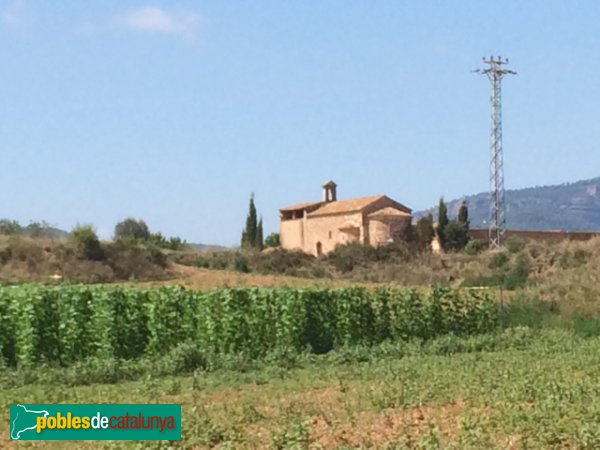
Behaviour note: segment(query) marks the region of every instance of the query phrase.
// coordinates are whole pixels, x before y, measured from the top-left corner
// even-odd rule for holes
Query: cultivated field
[[[600,384],[596,381],[600,357],[600,321],[580,315],[562,315],[555,304],[515,298],[501,307],[484,291],[453,290],[441,287],[429,290],[344,288],[340,289],[221,289],[205,292],[177,288],[141,289],[84,286],[48,287],[36,285],[0,288],[0,310],[4,367],[0,371],[0,403],[182,402],[183,406],[183,441],[166,443],[44,443],[43,448],[474,448],[596,448],[600,447]],[[0,421],[0,447],[17,448],[8,438],[8,420]]]
[[[583,338],[563,329],[539,330],[512,328],[501,333],[473,338],[440,338],[427,344],[409,344],[347,349],[320,356],[307,355],[258,364],[234,358],[224,367],[214,371],[197,371],[187,376],[162,376],[149,373],[136,380],[84,385],[85,376],[77,380],[60,370],[50,371],[46,379],[25,384],[19,373],[4,372],[0,401],[5,405],[11,402],[182,402],[184,441],[152,445],[131,443],[74,443],[66,448],[419,448],[427,449],[446,448],[580,448],[595,449],[600,445],[600,386],[597,381],[597,368],[600,363],[600,338]],[[8,436],[7,421],[1,421],[0,434],[4,440]],[[110,368],[95,367],[88,373],[97,375]],[[64,443],[48,444],[47,448],[64,448]],[[5,440],[0,445],[11,447]]]

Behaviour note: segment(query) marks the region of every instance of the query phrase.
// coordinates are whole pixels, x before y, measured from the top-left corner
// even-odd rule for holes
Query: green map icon
[[[18,404],[10,406],[11,410],[10,437],[13,440],[17,440],[21,439],[23,433],[29,430],[35,430],[37,422],[37,417],[47,417],[50,413],[45,410],[33,410],[27,409],[24,405]]]

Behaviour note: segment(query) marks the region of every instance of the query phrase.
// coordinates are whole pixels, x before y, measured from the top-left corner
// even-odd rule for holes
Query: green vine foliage
[[[0,287],[0,365],[25,366],[41,363],[66,366],[90,357],[129,359],[163,354],[183,344],[192,345],[206,354],[236,355],[243,354],[252,358],[260,358],[274,352],[282,353],[310,351],[318,354],[346,346],[367,346],[390,340],[430,339],[443,334],[470,335],[488,332],[498,327],[499,310],[495,301],[488,293],[435,286],[426,293],[411,289],[349,287],[337,289],[297,288],[221,288],[209,291],[196,291],[177,286],[145,289],[114,286],[66,285],[59,286],[24,285],[16,287]]]

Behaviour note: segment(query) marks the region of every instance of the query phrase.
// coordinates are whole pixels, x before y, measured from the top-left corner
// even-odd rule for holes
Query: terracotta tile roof
[[[350,231],[359,229],[360,227],[359,225],[352,223],[344,223],[343,225],[338,228],[338,230],[343,231]]]
[[[309,214],[309,216],[316,216],[348,212],[359,211],[374,202],[384,197],[384,195],[373,195],[371,196],[361,197],[338,201],[326,203],[315,211]]]
[[[301,202],[282,208],[280,208],[280,211],[288,211],[299,210],[316,206],[317,206],[324,202],[318,201],[320,202]]]
[[[397,202],[382,194],[374,195],[343,200],[332,202],[301,202],[280,209],[281,212],[287,212],[297,210],[308,210],[308,216],[311,217],[350,212],[360,211],[373,203],[386,197],[396,208],[392,206],[388,206],[380,210],[376,211],[370,215],[381,213],[381,215],[392,215],[405,214],[410,215],[411,210],[402,204]]]
[[[386,207],[369,214],[369,217],[376,217],[397,216],[410,216],[410,214],[408,213],[395,208],[390,207]]]

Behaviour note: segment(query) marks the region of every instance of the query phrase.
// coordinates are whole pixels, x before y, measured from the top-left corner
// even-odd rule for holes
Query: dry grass
[[[506,254],[508,258],[507,266],[514,266],[519,259],[524,260],[529,270],[529,280],[524,290],[530,295],[559,302],[564,312],[579,311],[586,313],[600,313],[600,237],[586,241],[565,241],[557,243],[530,241],[520,248],[505,248],[500,251],[487,251],[474,255],[455,253],[443,255],[423,254],[411,257],[361,263],[348,272],[339,272],[325,260],[308,259],[298,272],[312,275],[305,277],[275,274],[243,273],[230,270],[219,270],[185,266],[173,263],[156,273],[149,271],[146,279],[159,279],[163,281],[150,281],[140,284],[147,285],[179,284],[196,289],[204,289],[226,286],[309,286],[332,287],[359,284],[374,286],[382,284],[422,286],[440,283],[458,286],[491,276],[494,271],[490,266],[498,252]],[[0,282],[52,281],[51,276],[61,272],[66,279],[93,282],[107,282],[115,278],[109,267],[96,262],[75,260],[70,256],[65,241],[39,238],[0,236]],[[157,271],[158,267],[150,266]]]
[[[255,286],[264,287],[286,286],[293,287],[311,286],[326,287],[338,287],[352,284],[350,281],[330,279],[315,279],[278,275],[247,274],[228,270],[221,270],[207,269],[181,265],[173,263],[170,267],[171,279],[164,281],[141,283],[142,285],[153,286],[176,284],[195,289],[207,289],[221,287]]]
[[[72,243],[65,239],[40,238],[20,235],[16,236],[0,236],[0,283],[8,283],[38,282],[47,283],[64,281],[90,283],[103,283],[127,279],[157,280],[172,277],[171,273],[160,262],[155,260],[152,253],[142,245],[132,244],[117,245],[110,242],[103,242],[104,257],[97,261],[85,259],[78,254]]]
[[[531,286],[527,288],[529,292],[543,299],[558,301],[561,306],[561,310],[568,312],[576,310],[585,313],[600,314],[600,237],[584,242],[564,242],[553,245],[545,245],[538,243],[531,243],[525,250],[528,254],[531,270]]]

